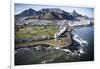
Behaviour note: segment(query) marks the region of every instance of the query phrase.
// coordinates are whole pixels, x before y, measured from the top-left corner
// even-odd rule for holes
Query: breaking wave
[[[80,54],[85,54],[87,52],[86,47],[87,45],[88,47],[88,42],[80,37],[78,34],[74,33],[73,34],[73,40],[74,40],[79,43],[80,47],[79,45],[79,50]]]

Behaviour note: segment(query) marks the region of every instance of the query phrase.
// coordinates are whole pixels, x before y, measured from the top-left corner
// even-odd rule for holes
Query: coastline
[[[86,56],[88,59],[87,55],[89,54],[85,53],[81,53],[80,51],[82,51],[78,49],[83,46],[80,46],[80,44],[74,40],[73,39],[73,37],[76,35],[73,35],[72,29],[70,32],[71,38],[73,41],[72,42],[73,43],[68,46],[60,48],[60,47],[48,45],[41,45],[43,46],[39,45],[33,46],[29,46],[21,48],[16,49],[15,52],[16,64],[14,65],[20,65],[25,64],[23,65],[30,64],[39,64],[43,63],[42,64],[46,63],[50,63],[63,62],[61,61],[65,62],[63,61],[67,62],[71,62],[74,61],[72,62],[80,61],[84,61],[82,60],[89,61],[89,59],[85,60]],[[30,59],[32,60],[28,60],[24,62],[22,61],[25,59],[27,59],[25,58]],[[61,58],[62,55],[63,58]],[[84,45],[83,47],[85,47]],[[24,56],[21,56],[22,55]],[[69,59],[66,59],[67,58]]]

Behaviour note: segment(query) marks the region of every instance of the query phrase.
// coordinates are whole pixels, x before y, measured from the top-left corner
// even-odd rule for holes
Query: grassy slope
[[[34,27],[36,26],[32,27],[28,27],[20,29],[16,34],[16,37],[19,38],[25,38],[38,37],[46,36],[51,35],[49,36],[54,36],[54,32],[55,34],[58,30],[58,28],[57,27],[49,26],[48,27],[40,26],[36,27],[38,26]]]
[[[28,27],[20,29],[16,34],[16,37],[19,38],[25,38],[38,37],[46,36],[51,35],[49,36],[54,36],[55,33],[59,31],[58,28],[59,27],[49,26],[46,27],[42,26],[35,26],[33,27]],[[64,36],[59,38],[59,40],[54,40],[54,39],[42,41],[34,42],[36,41],[32,42],[30,42],[24,43],[16,44],[15,43],[16,47],[29,46],[35,45],[38,44],[49,44],[50,45],[63,47],[68,46],[71,42],[70,36],[68,32],[65,34],[64,35]]]

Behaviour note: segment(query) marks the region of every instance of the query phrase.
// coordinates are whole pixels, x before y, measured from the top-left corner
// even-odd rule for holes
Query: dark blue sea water
[[[74,29],[74,32],[78,34],[82,39],[87,41],[88,42],[88,46],[84,47],[87,49],[87,53],[81,55],[80,60],[83,61],[90,61],[94,60],[94,27],[86,27],[82,28]]]

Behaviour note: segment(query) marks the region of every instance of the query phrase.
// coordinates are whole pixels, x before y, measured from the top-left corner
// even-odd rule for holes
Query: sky
[[[73,12],[73,10],[74,10],[80,14],[85,15],[89,17],[94,17],[94,9],[93,8],[83,7],[78,7],[64,6],[59,6],[47,5],[43,5],[31,4],[27,4],[15,3],[14,8],[14,13],[15,15],[21,13],[21,12],[30,8],[34,9],[34,10],[38,11],[44,8],[60,8],[60,9],[65,11],[68,12]]]

